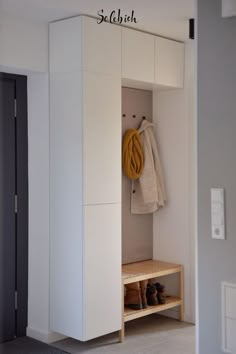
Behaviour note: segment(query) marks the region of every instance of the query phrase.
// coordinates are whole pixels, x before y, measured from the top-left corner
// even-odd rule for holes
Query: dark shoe
[[[148,281],[149,280],[145,280],[140,282],[141,292],[142,307],[145,308],[149,307],[148,306],[146,294]]]
[[[141,293],[140,284],[139,282],[134,282],[136,283],[133,283],[125,285],[126,287],[126,295],[124,299],[124,302],[125,306],[135,310],[139,310],[143,308],[142,305]]]
[[[151,284],[148,284],[147,287],[146,295],[147,299],[147,302],[149,306],[158,305],[157,295],[157,291],[155,285]]]
[[[157,295],[158,303],[161,304],[165,304],[166,302],[165,290],[165,286],[159,283],[155,283],[155,286],[157,291]]]

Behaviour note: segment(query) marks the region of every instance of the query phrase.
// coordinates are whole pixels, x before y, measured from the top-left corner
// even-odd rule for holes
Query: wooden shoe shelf
[[[120,332],[120,341],[123,342],[125,333],[125,322],[165,310],[178,306],[179,306],[179,320],[182,321],[183,319],[183,307],[184,303],[183,296],[183,265],[169,263],[155,260],[148,260],[146,261],[138,262],[125,265],[122,266],[122,272],[123,290],[125,285],[139,281],[156,278],[173,274],[178,273],[179,287],[179,292],[178,296],[172,296],[166,295],[166,303],[154,306],[148,306],[148,308],[140,310],[134,310],[127,308],[123,306],[124,310],[122,316],[122,328]]]

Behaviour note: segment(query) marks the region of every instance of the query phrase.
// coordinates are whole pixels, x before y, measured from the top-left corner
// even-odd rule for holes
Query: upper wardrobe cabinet
[[[184,79],[184,44],[179,42],[174,41],[159,37],[155,37],[155,84],[172,88],[182,88]]]
[[[122,28],[122,78],[129,79],[143,82],[154,83],[154,61],[155,37],[149,34],[143,33],[139,31],[133,30],[126,28]]]
[[[165,88],[183,88],[184,64],[184,44],[173,40],[170,40],[127,28],[122,28],[122,78],[156,85]]]
[[[71,19],[57,22],[57,26],[50,26],[50,44],[51,48],[50,53],[50,72],[72,72],[82,70],[86,70],[92,72],[105,74],[120,75],[121,73],[121,60],[120,56],[121,50],[121,27],[106,23],[98,24],[96,20],[92,18],[83,16],[79,16]]]

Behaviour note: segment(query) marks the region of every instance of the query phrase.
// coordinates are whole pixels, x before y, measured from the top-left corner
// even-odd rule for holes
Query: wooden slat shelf
[[[140,310],[133,310],[125,307],[124,310],[124,322],[127,322],[132,320],[138,318],[151,314],[160,312],[161,311],[165,310],[181,305],[182,301],[180,298],[171,296],[167,296],[169,297],[166,297],[166,303],[161,305],[152,306],[148,306],[148,308]]]
[[[159,261],[157,260],[146,260],[148,261],[139,262],[128,264],[122,266],[122,275],[123,289],[125,285],[144,280],[156,278],[173,274],[178,273],[179,285],[179,292],[178,296],[166,296],[166,303],[161,305],[151,306],[145,309],[139,310],[134,310],[124,307],[122,318],[122,328],[120,332],[120,341],[123,342],[124,340],[125,326],[125,322],[127,322],[144,316],[162,311],[178,306],[180,307],[179,314],[179,320],[182,321],[183,319],[183,267],[182,265]]]
[[[182,266],[181,265],[164,262],[152,260],[147,260],[149,261],[138,262],[125,265],[122,266],[122,273],[123,283],[124,285],[138,281],[154,278],[168,275],[180,272],[182,268]]]

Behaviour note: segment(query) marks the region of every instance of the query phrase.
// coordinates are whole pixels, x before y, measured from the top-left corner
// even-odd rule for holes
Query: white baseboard
[[[31,327],[27,327],[27,336],[42,342],[49,344],[66,338],[65,336],[58,333],[52,332],[46,332],[35,329]]]

